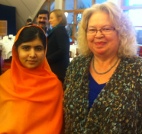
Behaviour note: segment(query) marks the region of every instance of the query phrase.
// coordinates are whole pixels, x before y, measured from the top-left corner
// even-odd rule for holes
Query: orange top
[[[51,71],[49,66],[45,57],[44,61],[41,66],[33,70],[25,68],[20,64],[17,53],[15,45],[13,45],[12,54],[12,58],[11,69],[10,69],[0,76],[0,134],[6,133],[7,134],[60,134],[62,126],[62,118],[63,114],[62,107],[63,91],[61,82],[57,78]],[[24,27],[17,33],[15,41],[16,41]]]

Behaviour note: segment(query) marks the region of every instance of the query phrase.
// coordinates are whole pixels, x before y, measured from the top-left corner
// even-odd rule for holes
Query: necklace
[[[119,60],[119,57],[117,60],[114,64],[115,65],[113,65],[106,71],[101,73],[96,71],[94,64],[94,56],[93,59],[92,65],[93,69],[96,74],[103,75],[107,73],[113,68],[115,67]]]

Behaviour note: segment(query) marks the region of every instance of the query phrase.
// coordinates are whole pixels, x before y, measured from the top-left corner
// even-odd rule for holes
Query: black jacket
[[[64,80],[65,75],[67,67],[68,67],[69,61],[69,48],[70,44],[69,41],[69,37],[65,28],[65,26],[58,26],[56,27],[49,33],[47,43],[47,53],[46,55],[47,59],[52,71],[57,75],[59,79],[63,82]]]

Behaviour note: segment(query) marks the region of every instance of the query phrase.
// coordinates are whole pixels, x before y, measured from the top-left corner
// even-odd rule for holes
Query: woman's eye
[[[23,46],[22,49],[26,50],[26,51],[30,49],[30,47],[28,46]]]
[[[35,49],[38,51],[42,51],[44,48],[41,46],[37,46]]]
[[[109,31],[111,29],[109,28],[104,28],[101,30],[105,31]]]
[[[94,29],[90,29],[90,31],[96,31]]]
[[[96,32],[96,29],[88,29],[88,33],[92,33]]]

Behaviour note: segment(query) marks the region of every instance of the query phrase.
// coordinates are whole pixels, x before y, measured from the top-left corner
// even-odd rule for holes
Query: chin
[[[24,66],[29,69],[34,69],[38,67],[39,66]]]
[[[106,51],[98,51],[94,53],[97,55],[105,55]]]

